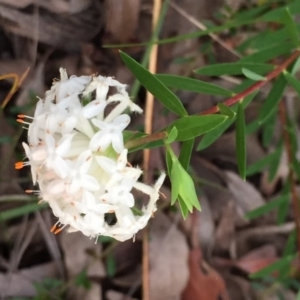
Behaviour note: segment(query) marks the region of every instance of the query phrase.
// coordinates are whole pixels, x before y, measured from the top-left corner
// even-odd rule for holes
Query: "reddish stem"
[[[265,80],[257,82],[242,92],[230,98],[223,103],[224,104],[228,106],[231,106],[238,102],[250,94],[257,90],[276,77],[294,61],[300,54],[300,50],[297,50],[290,55],[287,59],[274,70],[267,75]],[[215,106],[203,112],[199,113],[201,115],[213,114],[218,112],[219,110],[218,106]]]

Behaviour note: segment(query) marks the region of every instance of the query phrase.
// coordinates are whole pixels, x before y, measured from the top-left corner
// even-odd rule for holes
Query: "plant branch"
[[[147,144],[151,142],[152,142],[165,139],[167,136],[167,132],[156,132],[158,133],[151,134],[141,138],[133,140],[129,140],[125,145],[125,148],[129,149],[132,148]]]
[[[279,114],[282,127],[283,134],[283,138],[287,154],[289,165],[289,172],[290,190],[292,199],[292,203],[294,211],[295,225],[297,237],[297,244],[298,258],[297,271],[299,275],[300,273],[300,211],[299,200],[297,194],[295,178],[295,175],[293,170],[291,166],[292,166],[294,160],[292,147],[290,137],[287,128],[286,106],[284,101],[279,102]]]
[[[276,77],[292,63],[300,54],[300,50],[297,50],[291,54],[286,60],[275,69],[267,75],[265,80],[257,82],[242,92],[230,98],[223,103],[224,104],[228,106],[231,106],[235,104],[241,100],[255,91],[259,89],[267,83]],[[215,106],[203,112],[199,113],[201,115],[213,114],[218,112],[219,110],[218,106]]]

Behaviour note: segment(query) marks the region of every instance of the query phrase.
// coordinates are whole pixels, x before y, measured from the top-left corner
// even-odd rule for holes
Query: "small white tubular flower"
[[[110,103],[119,102],[119,103],[110,113],[105,119],[106,122],[110,122],[112,120],[117,116],[122,113],[123,113],[126,108],[129,107],[132,112],[136,112],[141,114],[143,111],[140,107],[131,101],[127,92],[125,91],[121,94],[116,94],[109,97],[107,101],[108,105]]]
[[[50,231],[57,233],[67,226],[69,232],[81,231],[85,235],[96,238],[100,235],[110,236],[122,241],[132,238],[136,233],[146,225],[156,209],[156,202],[159,197],[159,190],[166,175],[161,175],[153,187],[138,181],[142,173],[141,169],[130,164],[127,158],[128,151],[124,146],[123,130],[130,124],[130,116],[123,113],[128,107],[130,111],[141,113],[142,109],[132,102],[126,91],[126,85],[119,82],[112,77],[92,76],[69,77],[64,69],[60,69],[60,80],[54,82],[50,90],[46,92],[44,99],[39,99],[33,117],[22,115],[18,115],[18,121],[28,126],[28,143],[22,143],[27,159],[23,162],[17,162],[15,166],[17,170],[30,165],[33,183],[39,185],[38,195],[43,203],[48,203],[58,221]],[[148,198],[148,203],[140,211],[135,207],[136,203],[133,193],[133,188],[142,191]],[[116,217],[116,222],[113,226],[107,222],[109,215]],[[114,90],[115,94],[108,97],[108,93]],[[110,113],[105,115],[107,106]],[[134,212],[140,212],[136,216]]]
[[[111,143],[113,148],[117,153],[121,153],[124,148],[124,145],[122,131],[127,127],[130,122],[130,117],[124,114],[115,118],[112,123],[108,123],[96,119],[92,119],[92,123],[101,130],[95,134],[91,139],[90,146],[91,150],[96,151],[105,151]]]
[[[99,183],[96,178],[88,174],[89,169],[92,161],[92,153],[90,150],[86,150],[79,156],[75,162],[70,160],[66,161],[68,169],[68,178],[70,182],[66,188],[66,192],[72,194],[76,193],[82,188],[88,191],[97,191],[100,187]]]

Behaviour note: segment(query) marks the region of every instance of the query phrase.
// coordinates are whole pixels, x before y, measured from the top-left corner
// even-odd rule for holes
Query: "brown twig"
[[[143,234],[143,257],[142,261],[143,279],[143,300],[150,300],[149,271],[149,236],[148,227],[145,227]],[[151,93],[147,92],[146,98],[145,121],[145,133],[150,134],[152,133],[153,112],[154,102],[154,98]],[[159,45],[152,45],[149,61],[149,71],[154,74],[156,73],[158,47],[158,46]],[[153,31],[155,30],[158,21],[161,8],[161,0],[154,0],[153,8],[152,27]],[[143,163],[144,171],[144,181],[150,181],[149,174],[150,149],[144,149],[144,159]]]
[[[275,69],[267,75],[263,81],[259,81],[254,84],[242,92],[230,98],[223,103],[224,104],[228,106],[232,106],[233,105],[252,93],[257,90],[276,77],[294,61],[300,54],[300,50],[297,50],[291,54],[286,60]],[[203,112],[199,113],[201,115],[213,114],[218,112],[219,110],[218,106],[215,106]]]
[[[287,128],[286,106],[284,101],[282,100],[279,104],[279,114],[282,127],[284,144],[287,152],[288,161],[289,163],[289,174],[290,188],[292,199],[292,204],[294,209],[295,219],[295,225],[297,237],[298,260],[297,271],[299,275],[300,273],[300,211],[299,200],[297,194],[296,188],[295,175],[293,170],[291,166],[293,164],[294,158],[290,137]]]

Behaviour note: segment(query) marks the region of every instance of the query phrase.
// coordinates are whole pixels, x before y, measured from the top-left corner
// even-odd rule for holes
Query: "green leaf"
[[[167,138],[166,141],[167,144],[173,143],[175,141],[178,134],[178,131],[176,127],[175,126],[171,129],[170,133],[169,133]]]
[[[32,203],[20,207],[11,209],[0,213],[0,222],[6,221],[11,219],[26,215],[33,212],[44,209],[48,207],[49,206],[45,204],[41,205],[36,203]]]
[[[178,129],[178,134],[176,140],[179,141],[183,141],[192,139],[201,135],[217,127],[227,120],[228,118],[227,116],[219,115],[207,115],[203,116],[192,116],[184,117],[179,119],[174,122],[168,127],[167,132],[171,132],[171,131],[174,126]]]
[[[253,72],[258,73],[266,73],[272,71],[275,67],[269,64],[255,63],[243,62],[239,62],[237,63],[225,63],[212,65],[203,67],[196,70],[194,72],[198,74],[210,76],[234,75],[238,75],[243,74],[242,69],[245,68]]]
[[[112,253],[111,253],[107,256],[106,263],[106,267],[107,273],[109,277],[113,277],[115,275],[116,271],[116,262],[114,257]]]
[[[275,209],[280,207],[282,203],[287,202],[288,202],[288,200],[290,195],[289,194],[285,194],[278,197],[277,198],[270,201],[264,205],[261,206],[251,211],[246,213],[245,217],[249,219],[254,219],[266,214]]]
[[[294,76],[290,73],[289,72],[285,72],[283,73],[285,78],[289,84],[293,87],[300,97],[300,81]]]
[[[236,147],[237,161],[239,172],[240,175],[243,180],[245,180],[246,174],[246,142],[245,125],[245,121],[244,110],[241,103],[239,103],[238,107],[236,125]]]
[[[268,148],[272,141],[276,124],[277,116],[278,106],[276,106],[270,115],[267,119],[262,125],[262,142],[264,147],[267,148]]]
[[[184,77],[180,76],[160,74],[156,74],[158,75],[155,75],[162,83],[168,87],[175,88],[181,90],[187,90],[193,92],[204,94],[213,95],[228,96],[232,96],[235,94],[231,91],[223,88],[213,84],[208,83],[198,80]]]
[[[201,209],[193,181],[191,177],[187,171],[182,166],[169,145],[167,145],[168,156],[167,160],[171,160],[172,162],[168,162],[168,170],[171,166],[171,174],[170,178],[172,186],[171,197],[171,204],[174,204],[177,198],[181,197],[182,202],[185,204],[184,208],[187,208],[188,211],[192,212],[193,208],[194,207],[199,210]],[[182,211],[182,212],[184,216],[184,211]]]
[[[291,255],[295,252],[296,248],[297,237],[296,230],[294,230],[289,234],[288,241],[286,243],[284,250],[283,257]]]
[[[186,219],[188,215],[189,211],[185,202],[180,195],[178,198],[178,200],[182,214],[183,218]]]
[[[75,278],[75,285],[79,287],[83,287],[88,290],[91,288],[91,282],[88,277],[86,270],[84,270],[78,274],[77,275]]]
[[[12,136],[2,135],[4,136],[0,136],[0,144],[7,144],[12,142]]]
[[[205,134],[198,145],[196,151],[200,151],[206,148],[216,141],[233,123],[235,119],[228,119],[220,126]],[[242,102],[243,108],[246,108],[254,98],[257,93],[258,92],[254,92],[247,96]],[[234,113],[236,113],[238,105],[235,105],[231,108]]]
[[[183,105],[180,101],[175,94],[174,94],[162,83],[152,74],[124,52],[120,51],[121,58],[125,64],[135,76],[144,87],[152,94],[167,108],[171,111],[178,115],[178,116],[183,117],[188,115]]]
[[[266,79],[266,78],[260,75],[245,68],[242,68],[242,72],[244,75],[246,77],[252,80],[257,81],[265,81]]]
[[[284,4],[282,7],[275,9],[270,10],[270,11],[263,15],[260,19],[261,21],[270,22],[281,22],[283,19],[285,13],[286,8],[288,8],[290,12],[294,15],[299,14],[300,12],[300,3],[299,1],[295,1],[288,5]]]
[[[274,153],[274,155],[272,160],[270,164],[269,173],[269,179],[268,177],[269,182],[272,182],[274,180],[277,173],[277,171],[279,167],[283,150],[283,144],[281,143],[277,148]]]
[[[261,159],[250,165],[247,169],[246,175],[249,176],[253,175],[260,172],[266,168],[274,159],[274,156],[277,154],[274,152],[265,156]]]
[[[205,134],[198,145],[196,150],[199,151],[206,149],[208,147],[216,141],[233,123],[234,121],[234,119],[227,119],[223,124],[223,125],[216,128]]]
[[[257,119],[252,122],[246,125],[246,135],[250,135],[256,132],[261,126],[261,125]]]
[[[288,7],[285,8],[284,14],[283,21],[286,26],[288,30],[288,32],[295,47],[298,47],[299,45],[299,37],[297,29],[295,22],[292,17],[290,11]]]
[[[266,61],[269,61],[279,56],[290,52],[293,47],[292,43],[287,41],[285,42],[280,44],[276,44],[268,47],[266,47],[261,50],[247,56],[246,56],[239,61],[242,63],[262,63]],[[250,70],[254,72],[256,71],[252,70]]]
[[[171,205],[173,205],[178,197],[179,193],[179,189],[181,182],[180,174],[181,170],[180,168],[180,164],[177,160],[177,158],[175,159],[174,160],[172,156],[172,164],[171,175],[170,177],[172,185],[171,194]],[[186,205],[189,211],[193,210],[192,209],[192,205],[188,202]]]
[[[187,170],[189,165],[192,152],[194,143],[194,139],[189,140],[185,141],[182,144],[180,153],[179,157],[179,161],[184,169]]]
[[[291,262],[294,260],[295,256],[296,255],[292,255],[283,258],[274,263],[259,271],[255,273],[250,275],[250,278],[255,279],[259,278],[263,278],[283,268],[287,265],[291,266]]]
[[[217,105],[221,114],[227,116],[232,119],[233,118],[235,117],[236,113],[230,108],[222,103],[220,103]]]
[[[166,161],[167,171],[170,178],[171,179],[172,164],[173,164],[172,160],[172,156],[170,150],[169,152],[167,147],[166,156]]]
[[[273,86],[268,95],[260,111],[259,118],[259,120],[261,124],[265,122],[272,114],[276,110],[279,103],[282,97],[285,88],[287,83],[283,75],[280,75],[278,79],[274,82]]]

